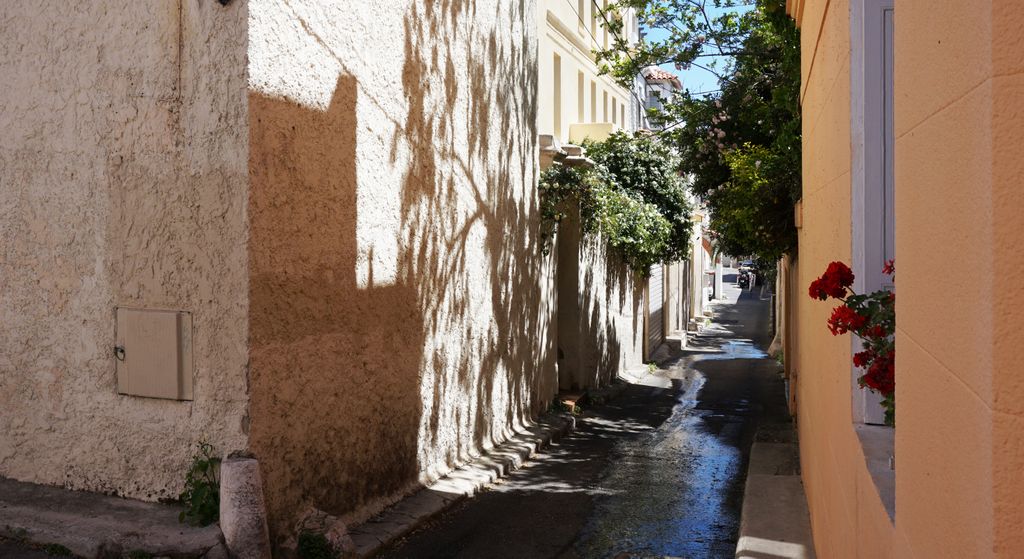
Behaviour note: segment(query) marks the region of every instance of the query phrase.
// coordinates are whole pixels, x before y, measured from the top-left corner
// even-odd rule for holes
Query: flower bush
[[[604,237],[610,247],[636,274],[647,275],[651,266],[658,263],[686,259],[691,232],[690,208],[677,159],[670,150],[649,135],[616,132],[603,142],[585,142],[587,153],[595,162],[595,167],[572,167],[556,164],[542,172],[538,186],[541,210],[541,251],[548,255],[554,246],[554,238],[562,222],[578,204],[580,224],[584,233],[596,233]]]
[[[862,340],[863,350],[854,354],[852,359],[855,366],[865,371],[858,379],[859,385],[881,395],[886,425],[895,425],[895,384],[894,380],[895,356],[895,293],[885,290],[881,290],[866,294],[855,294],[851,288],[855,278],[852,270],[843,262],[831,262],[823,275],[812,282],[809,287],[809,296],[822,301],[832,298],[843,302],[833,310],[827,322],[828,327],[833,335],[852,333]],[[890,260],[882,270],[895,279],[895,263]]]

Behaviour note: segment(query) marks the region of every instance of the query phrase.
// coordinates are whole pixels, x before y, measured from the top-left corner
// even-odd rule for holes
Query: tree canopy
[[[626,87],[648,66],[670,65],[681,70],[696,68],[712,73],[720,89],[709,93],[685,89],[669,99],[663,99],[663,109],[649,111],[651,120],[665,128],[658,134],[675,147],[681,159],[682,169],[692,177],[691,188],[709,208],[711,232],[721,252],[736,255],[752,255],[764,260],[774,260],[797,249],[793,209],[801,194],[801,148],[799,31],[785,12],[784,0],[759,0],[743,3],[726,0],[619,0],[607,10],[634,8],[647,37],[632,48],[620,40],[623,20],[615,18],[601,18],[617,40],[609,49],[595,52],[604,69]]]

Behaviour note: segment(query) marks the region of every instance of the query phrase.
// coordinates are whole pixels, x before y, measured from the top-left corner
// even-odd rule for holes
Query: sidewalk
[[[800,475],[799,452],[792,423],[786,423],[759,430],[752,448],[745,487],[740,536],[736,550],[736,559],[761,559],[768,557],[783,559],[815,559],[807,501]]]
[[[227,551],[223,546],[220,528],[216,524],[204,528],[192,527],[179,522],[178,515],[181,509],[175,506],[124,499],[99,494],[20,482],[0,478],[0,538],[0,552],[17,557],[12,550],[19,549],[19,555],[43,557],[47,554],[32,549],[32,544],[50,550],[52,556],[67,552],[80,557],[119,557],[126,555],[160,557],[216,559],[227,559]]]

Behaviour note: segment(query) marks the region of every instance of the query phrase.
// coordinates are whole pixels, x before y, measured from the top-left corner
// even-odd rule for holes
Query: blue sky
[[[671,64],[660,66],[665,70],[679,76],[684,87],[688,89],[693,93],[719,90],[718,80],[714,75],[705,70],[693,67],[687,70],[679,71]],[[753,6],[739,6],[730,8],[707,8],[709,17],[716,17],[731,11],[743,12],[751,10]],[[650,41],[660,40],[666,37],[667,33],[659,29],[646,30],[641,29]],[[722,64],[721,57],[701,58],[702,63],[714,60],[719,60],[718,65]]]

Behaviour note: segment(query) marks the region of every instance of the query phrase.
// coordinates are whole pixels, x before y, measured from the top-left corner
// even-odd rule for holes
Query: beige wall
[[[102,2],[69,8],[59,3],[0,7],[1,74],[0,229],[0,475],[150,499],[177,496],[194,442],[206,436],[220,452],[249,448],[261,459],[273,529],[278,535],[305,503],[356,519],[490,447],[547,407],[557,387],[554,363],[552,269],[538,249],[535,8],[532,1],[496,6],[470,0],[385,2],[360,10],[311,2],[234,1],[227,6],[206,1],[171,3],[156,13],[149,4]],[[176,402],[115,395],[114,306],[188,309],[194,320],[195,402]]]
[[[803,52],[802,100],[804,145],[803,170],[802,227],[799,232],[799,258],[795,263],[796,304],[795,323],[799,325],[799,338],[794,339],[795,355],[786,355],[796,380],[796,393],[803,472],[817,551],[820,557],[887,557],[892,537],[880,523],[889,521],[869,474],[852,421],[851,392],[850,338],[832,336],[824,325],[832,306],[806,297],[806,286],[833,260],[851,261],[851,201],[849,5],[846,0],[826,2],[807,2],[801,20]],[[874,527],[870,537],[862,537],[865,530]]]
[[[262,464],[273,524],[280,528],[301,505],[309,504],[356,519],[510,435],[512,429],[545,407],[556,390],[547,293],[551,288],[538,245],[536,118],[536,41],[533,3],[422,2],[384,2],[372,10],[316,2],[250,2],[251,247],[252,447]]]
[[[582,386],[604,386],[622,372],[635,371],[643,367],[643,331],[644,309],[642,305],[644,281],[630,270],[616,254],[610,253],[602,238],[590,237],[582,242],[580,280],[582,304],[581,313],[581,329],[584,349]]]
[[[157,4],[108,0],[69,5],[65,2],[6,2],[0,5],[0,164],[0,396],[0,476],[154,500],[178,495],[195,441],[206,436],[220,451],[244,448],[246,441],[246,224],[246,3],[164,2]],[[114,306],[183,309],[194,313],[195,401],[179,402],[116,395],[114,350]]]
[[[1016,304],[1022,299],[1018,242],[1024,205],[1019,184],[1024,120],[1018,117],[1024,94],[1020,84],[1022,12],[1015,1],[938,4],[923,0],[897,0],[895,22],[896,247],[899,269],[896,457],[896,517],[893,525],[879,504],[851,424],[848,339],[831,337],[823,326],[830,306],[799,295],[795,300],[797,337],[791,329],[789,344],[795,347],[802,460],[818,554],[825,557],[1017,557],[1023,553],[1024,507],[1019,498],[1024,488],[1020,470],[1024,463],[1024,387],[1016,364],[1024,318]],[[831,259],[849,259],[849,29],[847,2],[808,1],[790,6],[803,28],[804,194],[796,288],[805,287]]]

